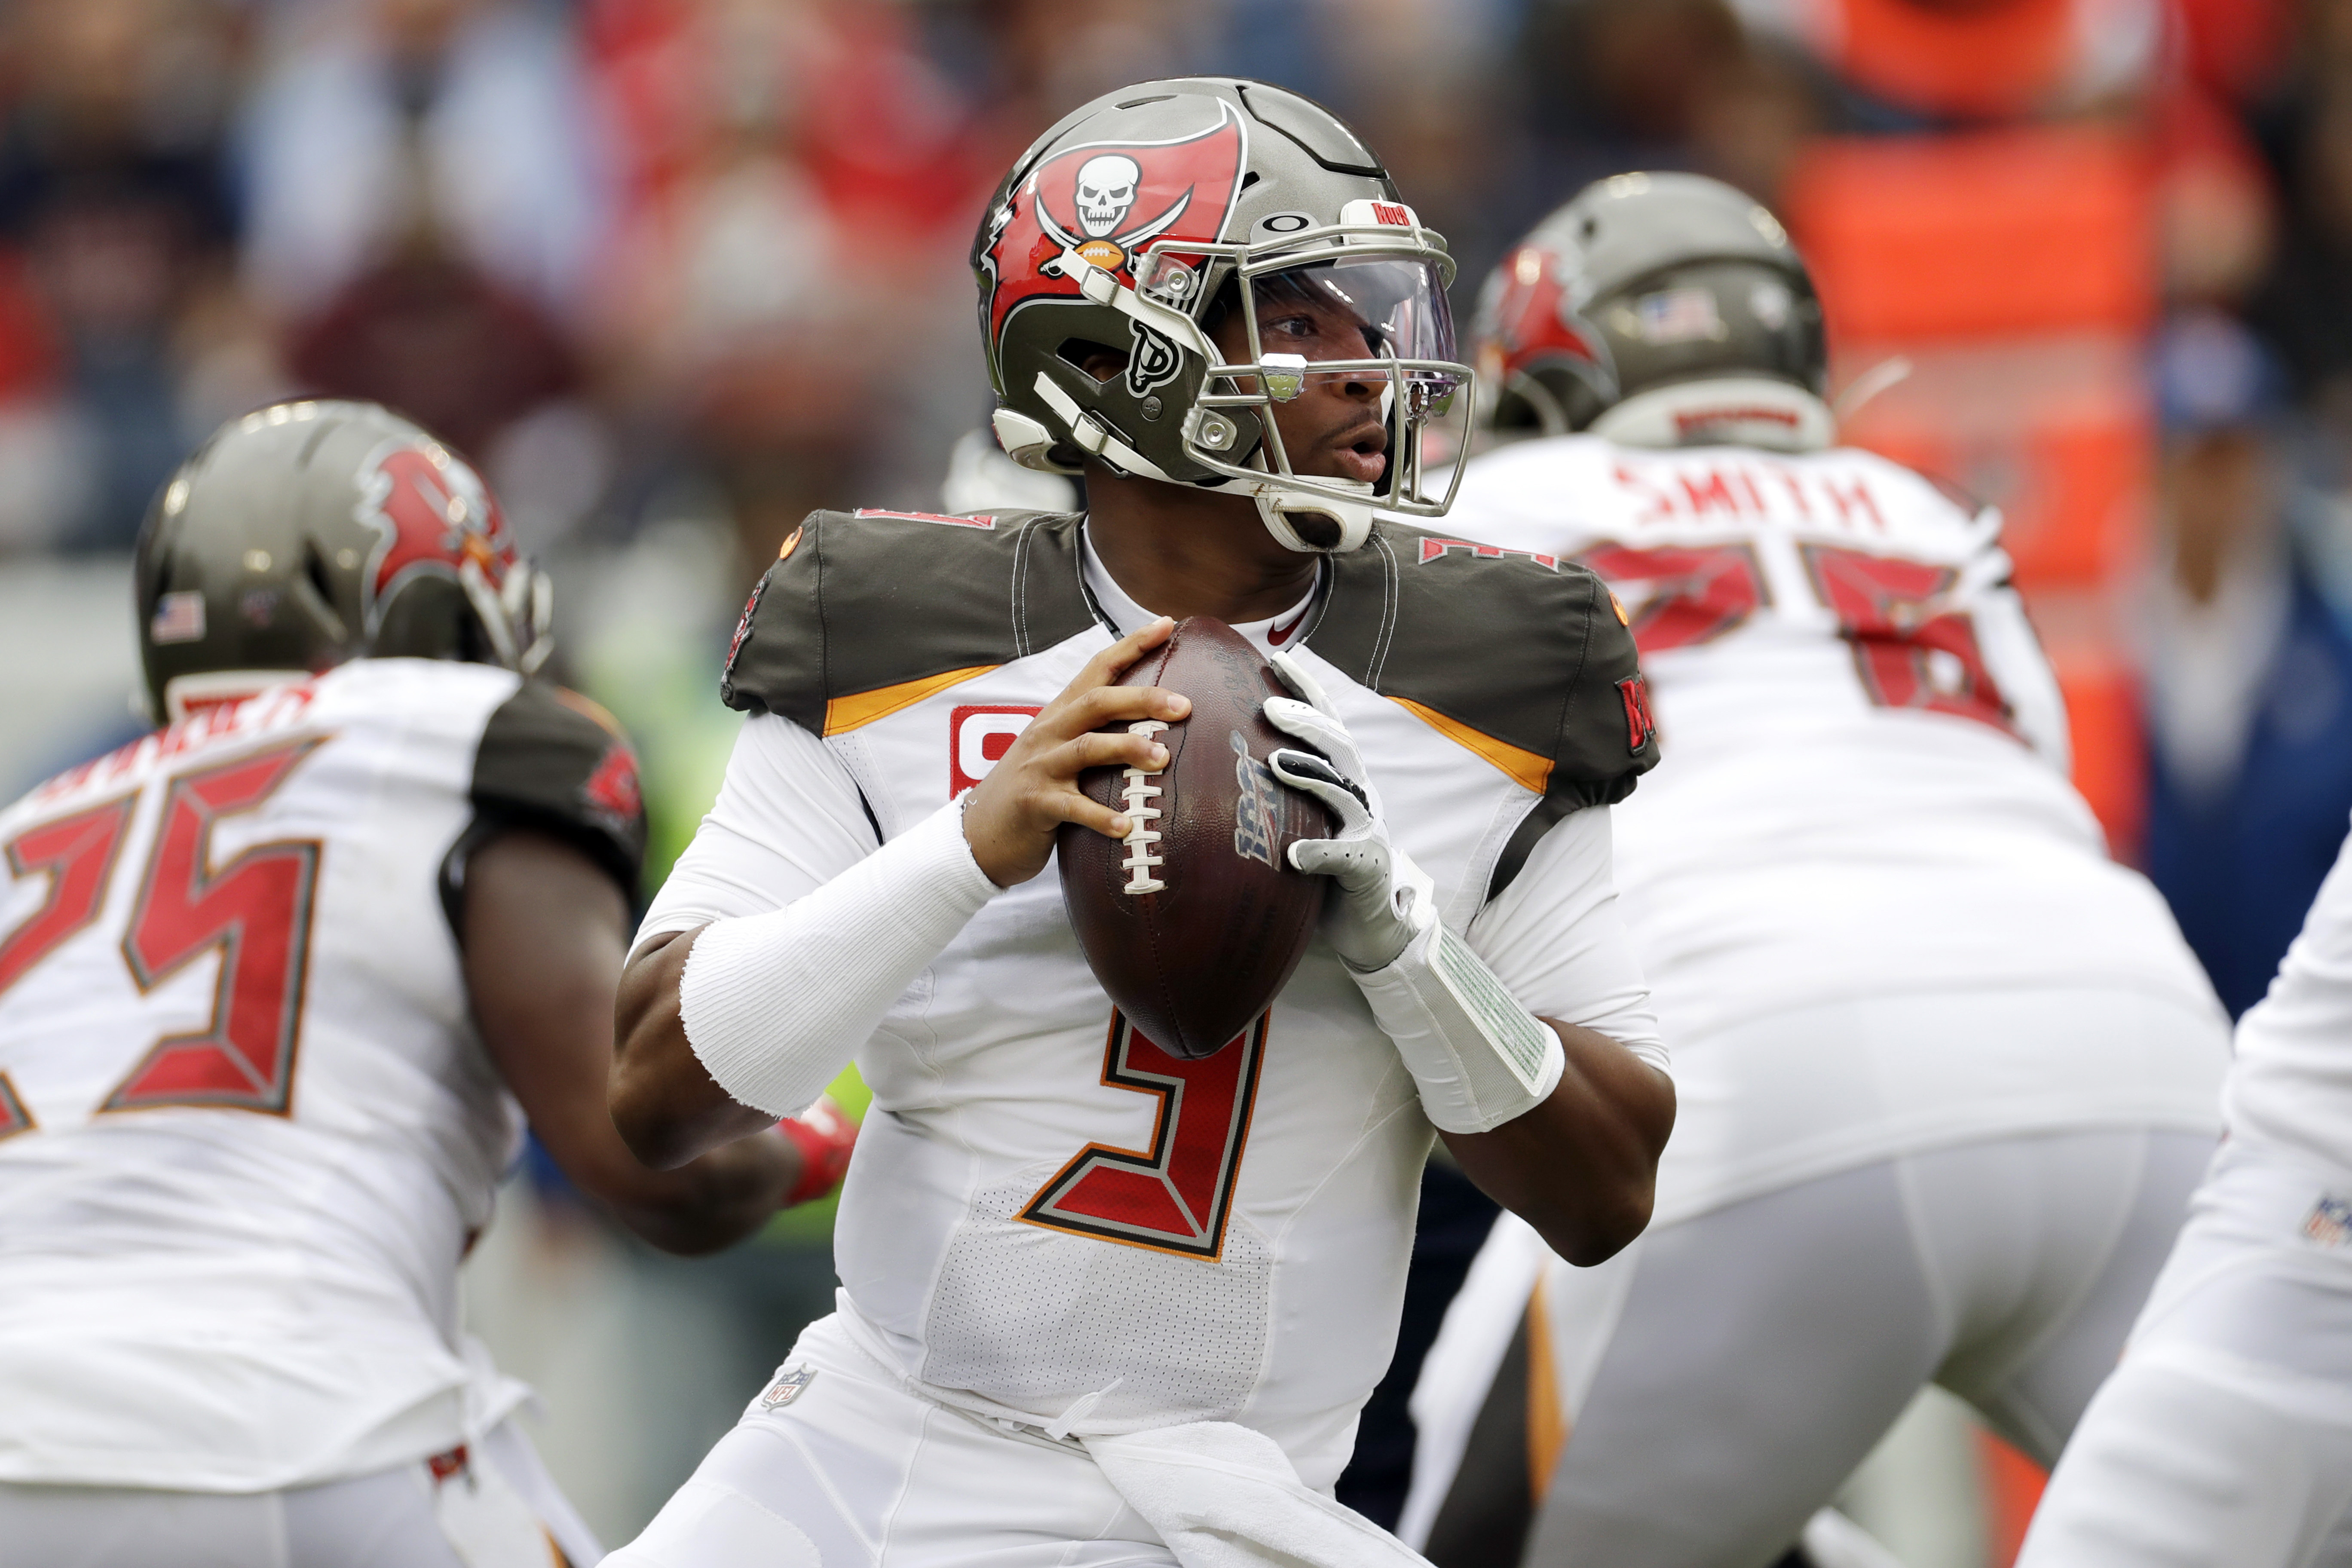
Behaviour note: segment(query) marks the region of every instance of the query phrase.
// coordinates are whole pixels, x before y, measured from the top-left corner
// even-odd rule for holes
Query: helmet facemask
[[[1448,470],[1443,493],[1434,492],[1433,473],[1450,468],[1468,433],[1470,368],[1457,361],[1445,287],[1451,268],[1425,254],[1349,250],[1332,258],[1326,241],[1313,259],[1300,260],[1294,247],[1239,262],[1225,297],[1245,348],[1241,357],[1211,363],[1184,428],[1188,457],[1252,495],[1267,528],[1287,549],[1348,551],[1362,544],[1375,508],[1410,516],[1440,517],[1450,506],[1455,474]],[[1377,470],[1362,479],[1299,471],[1314,456],[1291,450],[1276,405],[1329,392],[1366,402],[1381,433]],[[1250,449],[1235,451],[1243,428],[1234,411],[1246,412],[1259,439]]]

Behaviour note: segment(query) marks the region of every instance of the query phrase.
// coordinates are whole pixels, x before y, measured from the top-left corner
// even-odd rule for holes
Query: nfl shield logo
[[[2317,1200],[2302,1227],[2304,1237],[2316,1245],[2332,1248],[2341,1247],[2352,1237],[2352,1202],[2324,1195]]]
[[[779,1410],[793,1404],[814,1380],[815,1371],[803,1367],[793,1366],[782,1370],[772,1384],[761,1395],[759,1402],[761,1408],[768,1411]]]

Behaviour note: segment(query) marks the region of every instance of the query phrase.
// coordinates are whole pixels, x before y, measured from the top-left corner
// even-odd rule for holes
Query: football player
[[[972,250],[1003,445],[1024,464],[1086,472],[1088,513],[814,514],[788,542],[746,610],[723,689],[746,720],[718,803],[646,917],[624,982],[614,1115],[635,1149],[658,1164],[709,1149],[806,1103],[853,1054],[876,1096],[836,1233],[840,1310],[820,1323],[618,1564],[1361,1564],[1418,1561],[1328,1494],[1394,1337],[1419,1171],[1433,1137],[1567,1256],[1594,1262],[1640,1230],[1673,1103],[1643,984],[1613,909],[1606,812],[1651,763],[1633,647],[1596,577],[1578,567],[1475,555],[1371,514],[1443,510],[1422,456],[1433,426],[1465,423],[1469,372],[1453,350],[1444,250],[1349,130],[1306,99],[1258,82],[1195,79],[1140,84],[1076,110],[1028,150],[993,196]],[[1276,658],[1296,694],[1265,710],[1298,744],[1256,759],[1332,810],[1339,836],[1293,847],[1297,868],[1332,879],[1326,924],[1271,1010],[1208,1058],[1179,1059],[1116,1014],[1079,953],[1051,855],[1063,825],[1123,838],[1138,825],[1076,791],[1086,767],[1161,768],[1187,700],[1116,679],[1187,615],[1217,616]],[[1179,880],[1214,843],[1163,847],[1157,879]]]
[[[1682,1108],[1647,1235],[1600,1269],[1573,1270],[1507,1215],[1459,1296],[1416,1392],[1421,1447],[1402,1531],[1439,1562],[1601,1563],[1615,1568],[1750,1568],[1780,1556],[1927,1381],[1958,1394],[2029,1455],[2053,1459],[2120,1345],[2213,1148],[2227,1024],[2165,906],[2143,878],[2116,865],[2069,774],[2064,712],[1998,544],[1999,518],[1888,460],[1833,444],[1820,305],[1805,266],[1769,212],[1730,187],[1692,175],[1629,174],[1589,186],[1505,258],[1482,296],[1479,338],[1499,447],[1469,464],[1450,526],[1480,549],[1585,563],[1623,604],[1652,682],[1665,764],[1618,819],[1616,866],[1627,919],[1675,1056]]]
[[[2352,1563],[2352,844],[2329,874],[2266,996],[2240,1020],[2224,1095],[2227,1140],[2135,1328],[2122,1363],[2098,1392],[2055,1470],[2018,1561],[2022,1568],[2336,1568]]]
[[[635,1161],[605,1109],[612,1013],[645,839],[634,757],[594,705],[527,676],[549,649],[546,583],[519,557],[482,480],[432,436],[375,405],[320,401],[277,405],[226,426],[170,479],[140,537],[135,587],[147,697],[165,728],[35,788],[0,826],[0,1560],[51,1567],[504,1568],[600,1555],[508,1415],[529,1391],[499,1374],[457,1326],[457,1263],[489,1220],[495,1185],[517,1152],[523,1116],[564,1173],[653,1244],[686,1254],[724,1247],[837,1176],[849,1133],[825,1121],[745,1140],[664,1173]]]

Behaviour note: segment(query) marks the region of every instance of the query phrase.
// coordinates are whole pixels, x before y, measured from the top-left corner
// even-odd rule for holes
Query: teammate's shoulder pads
[[[1006,510],[964,516],[863,510],[814,512],[793,534],[753,593],[735,632],[720,689],[723,701],[739,710],[781,714],[821,736],[848,711],[890,704],[893,691],[909,694],[1044,650],[1095,624],[1080,584],[1078,515]]]
[[[1543,798],[1535,820],[1544,826],[1570,810],[1622,800],[1659,756],[1633,639],[1612,594],[1597,575],[1576,562],[1479,543],[1383,521],[1362,550],[1336,558],[1334,584],[1307,640],[1318,654],[1365,686],[1408,707]]]
[[[626,736],[611,715],[591,700],[544,681],[527,679],[489,715],[477,751],[469,794],[478,822],[535,828],[571,842],[614,877],[632,900],[636,896],[646,847],[646,832],[636,759]]]

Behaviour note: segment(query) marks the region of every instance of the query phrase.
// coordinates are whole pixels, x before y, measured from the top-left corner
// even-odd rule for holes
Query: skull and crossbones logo
[[[1121,154],[1101,154],[1087,161],[1076,174],[1074,200],[1082,226],[1089,237],[1104,239],[1112,236],[1135,202],[1140,179],[1140,167],[1133,158]]]

